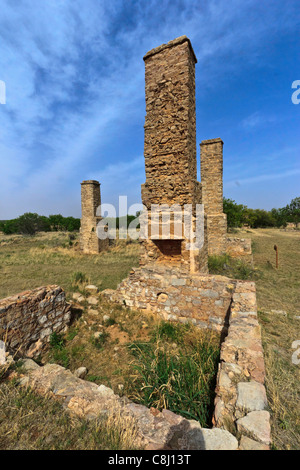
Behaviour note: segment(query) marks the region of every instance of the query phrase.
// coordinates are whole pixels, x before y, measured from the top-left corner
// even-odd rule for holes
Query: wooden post
[[[278,269],[278,249],[277,245],[274,245],[274,249],[276,253],[276,269]]]

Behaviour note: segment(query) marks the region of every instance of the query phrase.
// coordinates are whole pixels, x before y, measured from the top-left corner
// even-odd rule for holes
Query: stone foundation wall
[[[221,333],[221,338],[225,338],[221,346],[219,369],[217,379],[213,426],[228,431],[239,437],[239,450],[268,450],[271,442],[270,433],[270,416],[267,410],[267,399],[264,385],[265,377],[265,369],[260,326],[257,319],[256,290],[254,282],[234,280],[221,276],[194,275],[164,268],[158,269],[156,264],[153,268],[133,269],[129,277],[119,285],[116,291],[111,290],[103,291],[103,294],[111,300],[135,309],[156,313],[166,320],[170,321],[191,322],[198,327],[212,329]]]
[[[226,250],[227,254],[228,254],[234,258],[248,258],[249,261],[252,261],[252,252],[251,239],[246,238],[226,237]]]
[[[237,281],[232,280],[223,276],[212,276],[192,273],[156,265],[133,269],[128,278],[120,283],[116,291],[108,290],[102,292],[111,300],[135,309],[151,312],[160,315],[163,319],[171,321],[190,322],[202,328],[208,328],[221,332],[226,328],[226,319],[229,312],[232,296]]]
[[[228,334],[221,347],[219,370],[217,380],[214,417],[213,422],[214,426],[237,432],[240,436],[240,449],[251,450],[261,450],[268,449],[271,442],[270,433],[270,417],[267,407],[266,391],[264,386],[265,376],[265,369],[260,326],[257,319],[255,284],[251,282],[238,281],[233,294],[230,312]]]
[[[70,307],[67,303],[65,298],[65,294],[61,287],[52,284],[52,286],[42,287],[30,291],[26,291],[10,297],[0,300],[0,337],[12,351],[17,352],[21,355],[31,357],[39,354],[41,350],[49,341],[50,336],[54,331],[58,333],[66,330],[70,321],[71,314]]]

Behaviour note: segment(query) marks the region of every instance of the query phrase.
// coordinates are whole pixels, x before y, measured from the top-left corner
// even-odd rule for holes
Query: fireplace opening
[[[154,243],[157,247],[159,251],[160,254],[159,259],[161,261],[165,261],[177,263],[180,263],[181,259],[182,251],[182,240],[155,240]]]

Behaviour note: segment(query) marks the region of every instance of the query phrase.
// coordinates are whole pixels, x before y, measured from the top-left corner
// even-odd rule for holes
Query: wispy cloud
[[[242,127],[246,129],[254,129],[254,128],[266,126],[266,125],[281,121],[279,116],[272,115],[268,116],[258,111],[243,119],[241,123]]]
[[[253,63],[261,63],[265,40],[282,31],[296,31],[300,18],[295,14],[297,2],[278,3],[270,8],[257,0],[232,0],[188,1],[150,0],[146,2],[79,0],[66,1],[14,0],[2,0],[0,26],[1,47],[0,64],[0,79],[5,81],[7,89],[7,105],[0,105],[0,146],[1,158],[0,185],[0,218],[12,217],[25,211],[79,213],[79,182],[88,177],[101,179],[108,199],[113,199],[117,190],[124,193],[128,191],[138,201],[140,196],[140,181],[143,176],[143,156],[133,144],[129,149],[116,147],[120,132],[130,133],[132,141],[136,137],[134,129],[138,127],[142,130],[144,113],[144,68],[142,57],[148,50],[185,33],[191,38],[198,60],[197,78],[198,96],[208,87],[213,90],[221,79],[220,70],[227,73],[228,81],[231,75],[240,73],[245,64],[242,57],[246,54]],[[259,113],[245,118],[244,127],[253,128],[262,122],[263,117]],[[107,149],[110,143],[115,150],[108,154]]]
[[[238,186],[242,186],[273,180],[280,179],[284,179],[289,177],[294,176],[300,175],[300,168],[294,168],[296,169],[291,169],[283,171],[276,173],[261,174],[246,178],[244,178],[228,181],[225,182],[224,187],[227,189],[231,187]]]

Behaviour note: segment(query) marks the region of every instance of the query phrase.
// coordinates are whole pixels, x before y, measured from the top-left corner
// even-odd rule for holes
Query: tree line
[[[59,214],[55,215],[51,215],[48,217],[39,215],[35,213],[25,213],[17,218],[5,221],[0,221],[0,230],[6,234],[19,234],[34,235],[36,232],[65,231],[71,232],[80,230],[80,219],[72,217],[64,217]]]
[[[230,228],[240,227],[247,225],[252,228],[277,227],[284,227],[289,223],[300,224],[300,196],[292,200],[287,206],[277,209],[273,208],[270,212],[262,209],[253,209],[241,204],[237,204],[233,199],[223,198],[223,210],[227,217],[227,223]],[[79,231],[80,227],[80,219],[72,217],[64,217],[60,214],[47,216],[41,216],[35,213],[25,213],[17,218],[5,221],[0,221],[0,230],[6,234],[22,234],[33,235],[38,232],[45,231],[45,232],[56,231],[69,231],[67,232]],[[125,216],[120,218],[118,216],[115,221],[117,230],[121,224],[124,226],[122,219],[126,218],[127,226],[140,214],[138,212],[136,216],[132,215]]]
[[[288,223],[300,224],[300,196],[292,200],[287,206],[277,209],[273,208],[272,210],[268,211],[261,209],[253,209],[241,204],[237,204],[234,200],[223,198],[223,210],[227,215],[227,226],[232,228],[247,225],[252,228],[277,227],[286,227]]]

